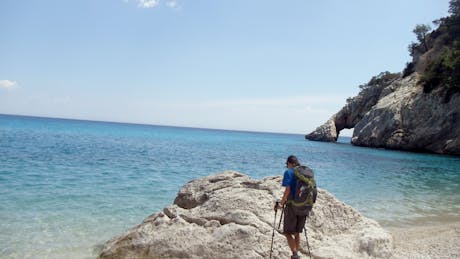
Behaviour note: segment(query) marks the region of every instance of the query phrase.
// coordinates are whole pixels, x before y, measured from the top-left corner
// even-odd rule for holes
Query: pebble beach
[[[460,258],[460,220],[454,221],[421,224],[397,227],[386,227],[393,234],[395,249],[394,258]]]

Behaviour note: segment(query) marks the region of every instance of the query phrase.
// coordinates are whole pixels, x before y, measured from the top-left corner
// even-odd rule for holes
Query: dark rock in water
[[[162,212],[151,215],[139,225],[106,243],[99,258],[269,258],[274,218],[273,204],[282,194],[281,177],[268,177],[261,180],[256,180],[237,172],[228,171],[192,181],[185,185],[180,191],[173,205],[164,208]],[[339,201],[326,191],[320,189],[317,200],[306,225],[312,257],[325,258],[389,258],[393,251],[393,240],[391,235],[374,221],[366,218],[353,208]],[[289,258],[290,252],[284,236],[275,231],[273,247],[273,258]],[[305,237],[302,233],[301,238],[301,253],[308,254]],[[277,225],[281,213],[279,210],[276,217]]]

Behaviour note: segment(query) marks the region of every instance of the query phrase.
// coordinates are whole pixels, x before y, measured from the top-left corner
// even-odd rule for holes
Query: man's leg
[[[285,234],[285,235],[287,239],[288,244],[292,252],[298,251],[297,250],[296,246],[297,248],[295,237],[294,237],[290,234]]]
[[[295,233],[294,235],[295,241],[294,240],[295,246],[295,251],[299,251],[300,247],[300,237],[299,233]],[[291,250],[292,252],[292,249]]]
[[[297,254],[298,248],[299,247],[296,243],[296,235],[298,239],[299,234],[297,233],[296,228],[298,224],[297,219],[298,221],[298,218],[295,214],[290,205],[289,205],[285,207],[284,230],[285,236],[286,236],[289,247],[292,252],[292,254],[291,258],[299,258]]]
[[[298,249],[299,245],[296,244],[297,240],[297,237],[300,235],[298,233],[291,235],[292,234],[287,234],[285,235],[287,239],[289,247],[290,247],[292,254],[291,259],[297,259],[301,258],[298,255]]]
[[[305,227],[306,217],[307,216],[297,216],[296,218],[296,222],[297,224],[295,228],[294,241],[296,247],[296,251],[299,251],[300,247],[300,234],[304,228]]]

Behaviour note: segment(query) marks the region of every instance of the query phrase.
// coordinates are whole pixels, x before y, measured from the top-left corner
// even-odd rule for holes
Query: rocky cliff
[[[335,142],[337,140],[339,133],[342,129],[350,129],[355,127],[366,115],[376,104],[382,96],[386,95],[395,89],[389,87],[385,92],[384,90],[392,83],[398,79],[395,77],[391,77],[387,79],[384,79],[384,73],[381,76],[377,77],[378,81],[377,83],[369,82],[367,86],[362,87],[362,91],[355,97],[347,100],[347,104],[337,113],[330,118],[326,123],[319,127],[313,132],[307,135],[306,138],[311,140]]]
[[[336,141],[341,130],[354,128],[353,136],[351,141],[354,145],[446,154],[460,155],[460,1],[452,0],[449,4],[449,15],[434,22],[439,27],[429,33],[430,25],[417,25],[414,32],[420,42],[409,44],[409,51],[412,57],[412,61],[408,63],[402,74],[382,73],[378,76],[371,79],[368,84],[360,86],[363,90],[355,97],[347,100],[347,104],[324,124],[306,136],[308,140],[327,141]]]
[[[258,181],[240,173],[228,171],[192,181],[185,185],[180,191],[173,204],[150,216],[139,225],[106,243],[99,258],[269,258],[274,219],[273,203],[282,196],[281,177],[269,177]],[[391,235],[374,221],[364,217],[353,208],[339,201],[325,190],[319,190],[318,199],[306,225],[312,256],[316,258],[389,258],[393,251],[393,240]],[[290,253],[284,236],[275,231],[273,246],[273,258],[289,258]],[[302,254],[308,254],[305,237],[302,233],[301,240]],[[279,211],[276,220],[277,226],[280,215]]]
[[[437,88],[429,93],[425,93],[422,86],[417,85],[419,74],[415,72],[405,78],[397,77],[392,80],[366,88],[357,96],[349,100],[347,104],[324,124],[305,137],[310,140],[325,141],[336,141],[340,131],[345,128],[354,128],[352,144],[362,146],[429,152],[444,154],[460,155],[460,92],[450,92],[444,88]]]

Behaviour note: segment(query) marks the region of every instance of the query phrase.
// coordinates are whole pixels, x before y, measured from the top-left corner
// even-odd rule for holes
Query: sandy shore
[[[435,223],[429,222],[422,224],[413,225],[401,227],[385,227],[393,234],[395,247],[395,254],[394,258],[460,258],[460,221],[454,222],[439,222]]]

